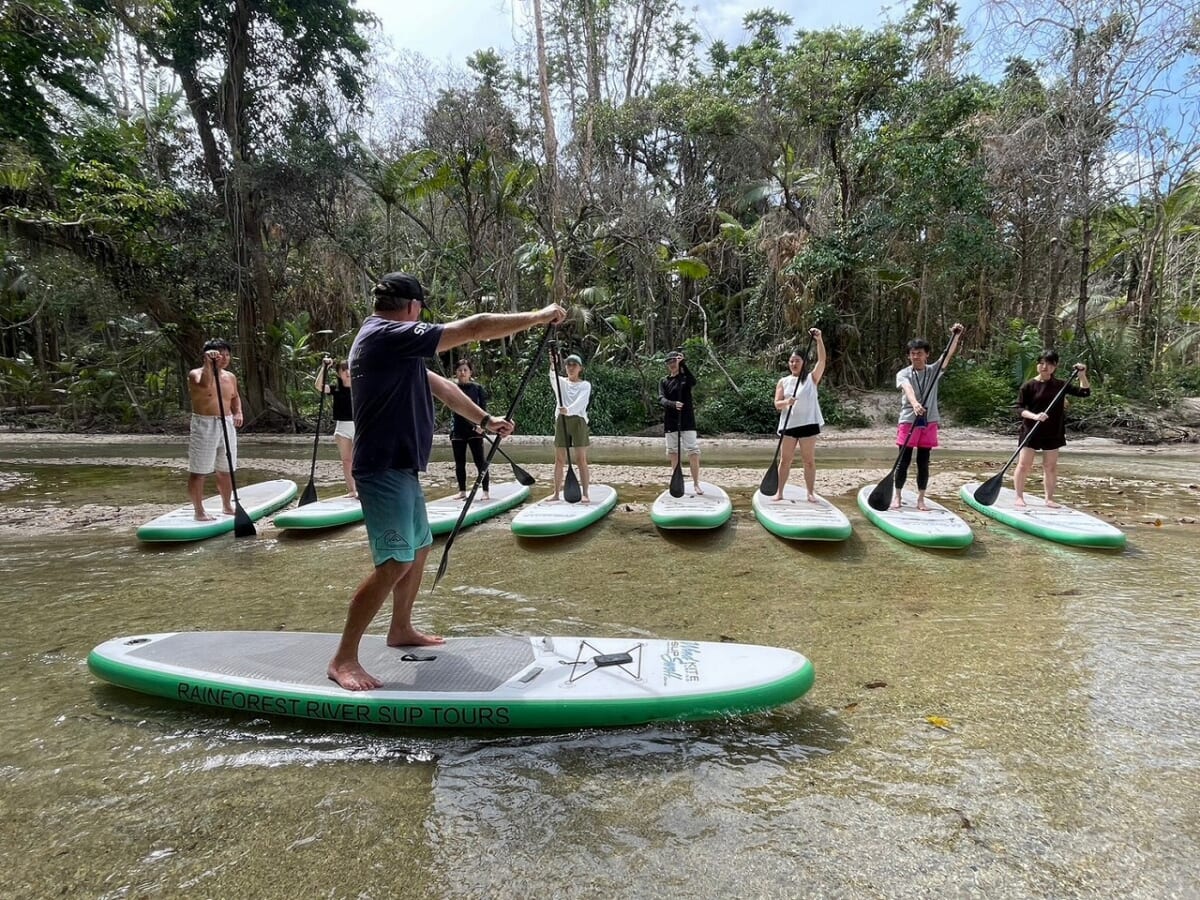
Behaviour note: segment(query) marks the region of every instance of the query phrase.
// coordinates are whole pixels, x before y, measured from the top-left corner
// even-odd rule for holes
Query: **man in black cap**
[[[412,612],[432,539],[418,475],[427,468],[434,432],[433,397],[483,429],[502,435],[512,434],[513,422],[492,416],[473,402],[452,381],[427,370],[423,359],[466,343],[501,338],[538,326],[557,324],[564,320],[566,311],[555,303],[533,313],[479,314],[442,325],[420,321],[426,298],[418,278],[400,271],[384,276],[374,288],[374,314],[366,319],[349,354],[355,435],[353,470],[375,567],[353,595],[340,644],[328,668],[329,677],[347,690],[371,690],[382,684],[362,668],[357,655],[361,638],[390,593],[394,601],[386,644],[393,647],[440,644],[444,639],[417,631],[412,624]]]
[[[670,472],[674,472],[681,450],[688,454],[690,471],[695,493],[702,494],[699,460],[700,450],[696,428],[692,390],[697,381],[686,365],[683,353],[677,349],[667,353],[666,363],[669,374],[660,381],[659,402],[664,411],[664,433]]]

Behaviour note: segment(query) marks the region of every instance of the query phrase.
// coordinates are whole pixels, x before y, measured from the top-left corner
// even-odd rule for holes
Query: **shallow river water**
[[[447,635],[503,633],[683,637],[787,646],[809,655],[818,673],[813,691],[787,708],[723,721],[555,734],[445,733],[341,727],[186,707],[99,684],[85,669],[88,649],[107,638],[130,633],[200,629],[340,630],[348,596],[369,565],[361,527],[295,539],[260,523],[259,537],[163,548],[138,546],[129,527],[9,527],[0,532],[4,736],[0,758],[5,813],[0,819],[0,895],[19,897],[900,897],[1188,897],[1200,882],[1200,604],[1197,588],[1197,454],[1162,457],[1063,457],[1063,500],[1121,521],[1130,543],[1122,553],[1070,549],[1020,534],[972,513],[947,491],[937,495],[975,527],[976,543],[966,551],[926,551],[900,544],[864,521],[849,492],[829,495],[851,518],[855,534],[842,545],[794,545],[771,536],[753,520],[750,488],[734,488],[735,520],[716,533],[676,536],[653,528],[646,507],[662,486],[616,484],[622,500],[611,517],[576,537],[541,543],[514,538],[505,516],[460,534],[443,584],[418,599],[417,624]],[[96,448],[39,452],[7,446],[0,457],[7,480],[0,509],[51,512],[67,505],[176,504],[182,487],[177,470],[125,464],[62,465],[63,455],[97,457]],[[882,447],[876,454],[829,453],[821,465],[885,472],[892,456]],[[997,456],[943,455],[935,465],[976,478],[995,470]],[[287,444],[260,446],[245,481],[272,474],[263,458],[298,454]],[[622,450],[622,466],[662,466],[659,454]],[[720,484],[721,467],[753,464],[715,453],[705,477]]]

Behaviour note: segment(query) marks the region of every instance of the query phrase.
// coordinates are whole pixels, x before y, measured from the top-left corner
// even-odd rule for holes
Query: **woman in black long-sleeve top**
[[[482,483],[482,500],[489,500],[489,476],[485,468],[486,460],[483,444],[483,435],[477,423],[469,421],[455,412],[452,418],[450,438],[455,464],[455,472],[459,490],[457,499],[466,499],[466,452],[470,449],[477,470],[484,472]],[[455,372],[457,387],[482,409],[487,409],[488,396],[484,387],[473,380],[474,371],[472,361],[464,358],[458,362]]]
[[[698,382],[687,366],[682,352],[677,350],[667,354],[666,361],[668,375],[659,382],[659,402],[664,411],[664,430],[666,449],[670,472],[674,471],[681,450],[688,455],[693,487],[696,494],[702,494],[699,463],[700,449],[697,436],[692,389]]]
[[[1029,436],[1029,442],[1021,449],[1014,477],[1015,507],[1025,508],[1024,487],[1038,451],[1043,453],[1042,463],[1045,501],[1048,507],[1057,509],[1060,505],[1053,500],[1057,482],[1057,460],[1059,448],[1065,445],[1065,402],[1052,403],[1065,383],[1053,377],[1060,359],[1056,351],[1045,350],[1038,358],[1036,377],[1027,381],[1020,387],[1016,404],[1021,423],[1019,442]],[[1067,384],[1065,393],[1086,398],[1091,394],[1086,365],[1078,363],[1073,367],[1079,374],[1079,385]]]

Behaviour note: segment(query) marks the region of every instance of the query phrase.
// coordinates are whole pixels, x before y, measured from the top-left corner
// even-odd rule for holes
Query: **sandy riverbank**
[[[161,468],[185,473],[184,437],[155,435],[94,435],[0,432],[0,449],[9,470],[0,475],[0,500],[26,480],[18,470],[23,465],[78,465]],[[34,504],[27,499],[5,504],[0,534],[54,534],[82,528],[128,530],[175,507],[176,503],[59,504],[51,496]],[[1015,447],[1014,440],[979,430],[954,428],[944,432],[942,464],[935,467],[929,490],[935,496],[951,496],[964,481],[986,477],[1007,459]],[[818,450],[818,491],[831,498],[850,497],[863,484],[876,482],[888,473],[886,463],[873,467],[820,467],[820,449],[862,450],[887,460],[894,451],[894,432],[889,426],[849,430],[829,429],[822,434]],[[311,458],[300,449],[311,446],[311,436],[249,436],[243,446],[240,463],[243,468],[271,472],[306,484]],[[720,467],[720,483],[732,492],[751,492],[758,485],[776,444],[770,437],[725,436],[701,439],[703,450],[738,450],[760,455],[764,463]],[[1071,440],[1068,452],[1073,456],[1101,455],[1128,458],[1200,460],[1200,445],[1129,446],[1106,438],[1087,437]],[[593,464],[592,481],[650,489],[665,483],[664,466]],[[594,436],[594,457],[607,448],[645,448],[648,454],[661,451],[662,437]],[[454,490],[452,463],[434,462],[424,478],[427,495],[437,496]],[[341,471],[338,461],[320,459],[314,476],[323,496],[330,496],[340,487]],[[511,448],[539,447],[541,457],[548,455],[549,436],[515,435],[504,443]],[[514,452],[518,462],[538,480],[537,492],[551,482],[552,466],[547,463],[527,463]],[[135,448],[178,443],[181,451],[168,457],[138,455]],[[1144,478],[1134,482],[1125,477],[1122,485],[1158,491],[1177,490],[1179,486]],[[1083,484],[1113,489],[1111,474],[1101,471],[1075,479]],[[956,452],[995,453],[995,461],[983,460],[966,464],[945,457]],[[130,447],[130,455],[92,456],[88,447]],[[641,514],[645,504],[640,497],[621,506],[626,513]],[[1196,517],[1185,513],[1168,520],[1191,525]],[[1117,525],[1150,524],[1158,517],[1153,515]],[[508,478],[508,466],[497,457],[498,477]],[[1200,502],[1200,485],[1192,484],[1184,488]],[[21,447],[37,447],[38,455],[22,456]],[[59,445],[64,450],[60,456],[53,451]]]

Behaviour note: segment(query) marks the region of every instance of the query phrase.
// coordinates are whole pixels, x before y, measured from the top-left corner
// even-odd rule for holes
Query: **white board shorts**
[[[348,440],[353,441],[355,436],[355,425],[353,420],[335,420],[335,427],[333,433],[334,438],[340,437]]]
[[[685,454],[692,455],[700,455],[700,450],[697,433],[695,430],[685,430],[681,432],[665,432],[665,445],[667,455],[675,454],[680,446]]]
[[[193,414],[191,418],[188,449],[188,471],[192,474],[206,475],[215,472],[229,472],[229,467],[226,455],[220,418],[216,416],[208,416]],[[235,470],[237,467],[237,437],[232,416],[226,416],[225,421],[230,445],[229,449]]]

